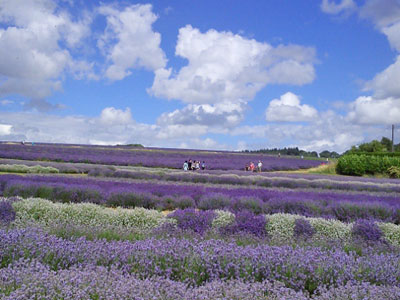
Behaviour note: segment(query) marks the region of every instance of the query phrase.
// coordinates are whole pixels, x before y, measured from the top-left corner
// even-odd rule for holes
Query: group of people
[[[183,166],[183,170],[185,171],[190,170],[199,170],[201,168],[203,170],[205,170],[206,165],[204,160],[201,164],[200,161],[192,161],[190,158],[189,160],[184,162]]]
[[[251,164],[246,164],[245,168],[245,172],[246,171],[256,172],[254,171],[261,172],[262,170],[262,163],[260,159],[257,165],[257,168],[256,165],[252,162],[249,163]]]

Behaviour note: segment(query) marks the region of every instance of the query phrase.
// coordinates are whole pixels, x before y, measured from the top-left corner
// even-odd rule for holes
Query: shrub
[[[286,239],[290,239],[293,237],[294,233],[294,225],[296,218],[299,218],[299,216],[295,215],[281,213],[277,213],[272,215],[267,215],[268,221],[266,228],[269,234],[273,236],[275,236]]]
[[[228,211],[220,210],[215,210],[216,216],[213,220],[212,225],[213,228],[219,228],[227,226],[232,224],[235,220],[235,215],[232,213]]]
[[[192,208],[188,208],[183,210],[177,210],[167,216],[174,219],[178,222],[177,223],[178,228],[185,230],[191,230],[197,233],[203,234],[206,231],[211,228],[212,221],[215,217],[215,213],[212,211],[197,211]]]
[[[231,199],[227,196],[223,194],[217,193],[213,193],[215,194],[206,195],[201,198],[198,205],[198,208],[204,210],[222,209],[228,207],[231,201]]]
[[[314,218],[308,218],[310,223],[315,230],[315,235],[329,239],[334,240],[338,239],[340,240],[349,238],[351,234],[351,224],[347,224],[337,220],[332,219]]]
[[[400,157],[396,156],[392,157],[387,156],[369,155],[359,155],[352,154],[348,155],[345,155],[339,158],[336,168],[336,170],[339,174],[361,176],[365,174],[379,174],[386,173],[390,167],[400,167]]]
[[[222,234],[226,234],[247,233],[252,234],[259,237],[264,237],[267,235],[266,224],[266,220],[265,216],[261,215],[256,215],[249,211],[240,211],[235,214],[235,220],[233,224],[223,227],[220,230]]]
[[[234,211],[247,210],[251,211],[256,214],[260,214],[262,211],[263,207],[263,203],[261,199],[252,197],[240,197],[232,201],[231,206],[231,207]]]
[[[353,237],[359,238],[366,241],[377,241],[381,240],[382,236],[382,232],[381,230],[375,222],[370,220],[361,219],[357,221],[353,224],[353,225],[351,233],[352,233]]]
[[[388,175],[392,178],[400,178],[400,167],[392,166],[387,169],[387,171]]]
[[[313,228],[308,220],[303,218],[299,218],[295,220],[294,227],[294,236],[297,238],[309,238],[313,236],[315,232],[315,229]]]
[[[16,214],[16,213],[12,205],[9,201],[1,201],[0,199],[0,225],[9,225],[11,222],[15,220]]]

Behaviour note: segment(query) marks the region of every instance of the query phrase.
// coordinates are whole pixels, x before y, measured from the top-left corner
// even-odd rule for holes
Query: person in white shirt
[[[262,162],[259,160],[257,167],[258,167],[258,172],[261,172],[262,168]]]

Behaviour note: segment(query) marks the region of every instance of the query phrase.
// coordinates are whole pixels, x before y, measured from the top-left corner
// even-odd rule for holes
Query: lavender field
[[[75,146],[44,144],[27,145],[0,143],[0,158],[13,158],[25,160],[35,160],[78,163],[104,164],[110,165],[160,167],[180,169],[186,159],[205,161],[208,169],[213,170],[243,170],[246,164],[249,164],[252,160],[255,164],[259,160],[263,160],[264,170],[268,171],[277,170],[291,170],[311,168],[320,165],[322,161],[311,160],[307,160],[296,158],[279,158],[275,156],[246,154],[242,153],[228,152],[186,151],[174,149],[148,149],[120,147],[111,147]]]
[[[0,150],[0,299],[169,299],[322,299],[400,299],[400,180],[364,178],[268,171],[307,168],[318,166],[320,161],[247,154],[200,151],[69,145],[11,145],[2,143]],[[181,171],[183,161],[190,158],[207,161],[207,170]],[[249,162],[263,160],[263,173],[245,172],[242,167]]]

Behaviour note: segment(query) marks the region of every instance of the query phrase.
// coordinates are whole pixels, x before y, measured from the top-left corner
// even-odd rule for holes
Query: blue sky
[[[349,0],[197,1],[104,1],[2,0],[0,4],[0,124],[0,140],[97,144],[141,143],[147,146],[237,150],[297,146],[303,149],[321,151],[326,149],[341,152],[355,144],[390,135],[390,124],[400,124],[400,0]]]

